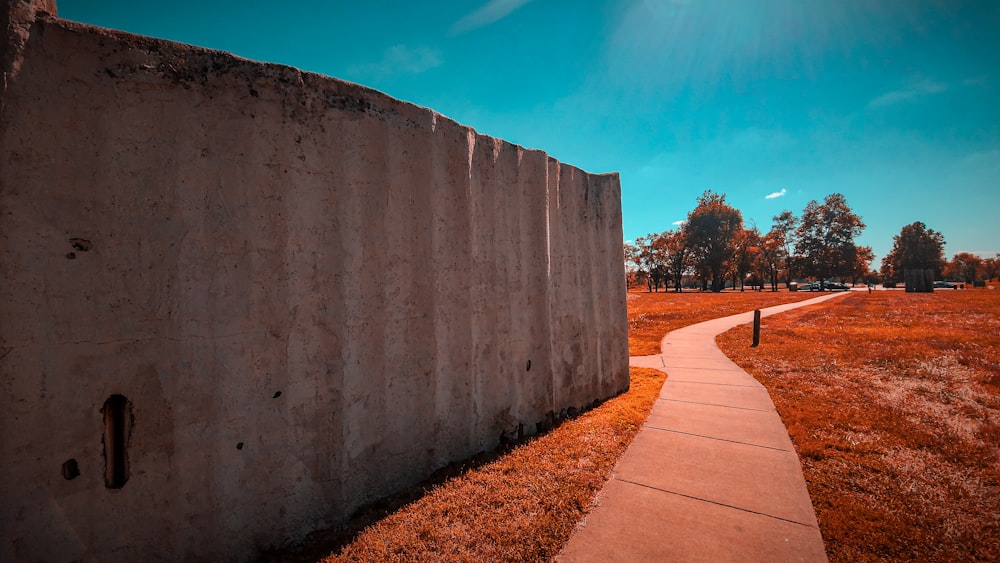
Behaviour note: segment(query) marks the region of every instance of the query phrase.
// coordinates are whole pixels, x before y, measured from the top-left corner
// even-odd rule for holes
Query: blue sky
[[[148,1],[57,0],[60,17],[222,50],[252,59],[280,63],[362,84],[437,111],[480,132],[544,151],[560,160],[593,172],[621,173],[625,239],[676,227],[706,188],[721,193],[763,231],[769,230],[772,217],[786,208],[799,216],[808,201],[839,191],[868,226],[858,243],[874,247],[877,267],[901,227],[918,220],[945,235],[947,258],[963,250],[993,257],[1000,246],[1000,1],[902,0],[487,0],[426,2],[352,1]]]

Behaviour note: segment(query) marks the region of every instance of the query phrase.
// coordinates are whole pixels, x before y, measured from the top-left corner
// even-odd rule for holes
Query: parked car
[[[958,287],[957,285],[944,281],[935,281],[932,286],[936,289],[957,289]]]
[[[819,282],[813,282],[811,283],[805,284],[798,287],[798,291],[821,291],[825,290],[830,291],[846,291],[850,289],[849,287],[843,284],[835,282],[826,282],[822,284]]]

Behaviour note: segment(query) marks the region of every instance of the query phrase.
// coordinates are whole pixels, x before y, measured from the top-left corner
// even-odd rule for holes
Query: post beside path
[[[753,331],[752,342],[751,347],[758,347],[760,342],[761,316],[761,311],[758,309],[754,311],[753,327]]]

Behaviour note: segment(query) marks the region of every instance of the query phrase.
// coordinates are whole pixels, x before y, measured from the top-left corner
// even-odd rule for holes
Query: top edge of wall
[[[78,22],[57,17],[56,0],[0,0],[0,13],[5,20],[9,14],[12,20],[4,31],[7,36],[0,44],[14,52],[5,53],[6,58],[15,59],[24,41],[15,42],[9,37],[18,31],[13,28],[18,24],[27,25],[36,22],[54,25],[71,32],[91,34],[141,49],[145,48],[164,56],[190,54],[206,56],[223,66],[239,66],[248,79],[264,77],[281,82],[284,87],[298,87],[304,89],[320,89],[324,86],[354,95],[349,99],[341,100],[347,107],[365,100],[403,115],[419,115],[419,121],[429,124],[432,128],[447,126],[462,128],[480,138],[494,139],[528,153],[540,153],[548,159],[595,177],[619,178],[619,172],[591,173],[577,166],[559,161],[542,149],[526,147],[476,131],[473,127],[462,124],[433,109],[399,99],[373,88],[346,80],[282,64],[253,60],[225,51]],[[23,21],[33,15],[32,21]],[[16,68],[7,75],[16,74]],[[5,65],[4,72],[12,65]]]
[[[3,95],[6,90],[8,79],[16,74],[20,64],[20,56],[29,35],[28,28],[36,21],[56,16],[56,6],[54,0],[0,0],[0,63],[0,109],[3,105]]]

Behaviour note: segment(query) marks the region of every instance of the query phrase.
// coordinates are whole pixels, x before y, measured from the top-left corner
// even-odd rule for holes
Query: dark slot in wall
[[[106,488],[121,489],[129,479],[129,470],[127,446],[132,424],[131,405],[127,398],[122,395],[116,394],[109,397],[105,402],[102,410],[104,417],[105,478]]]

